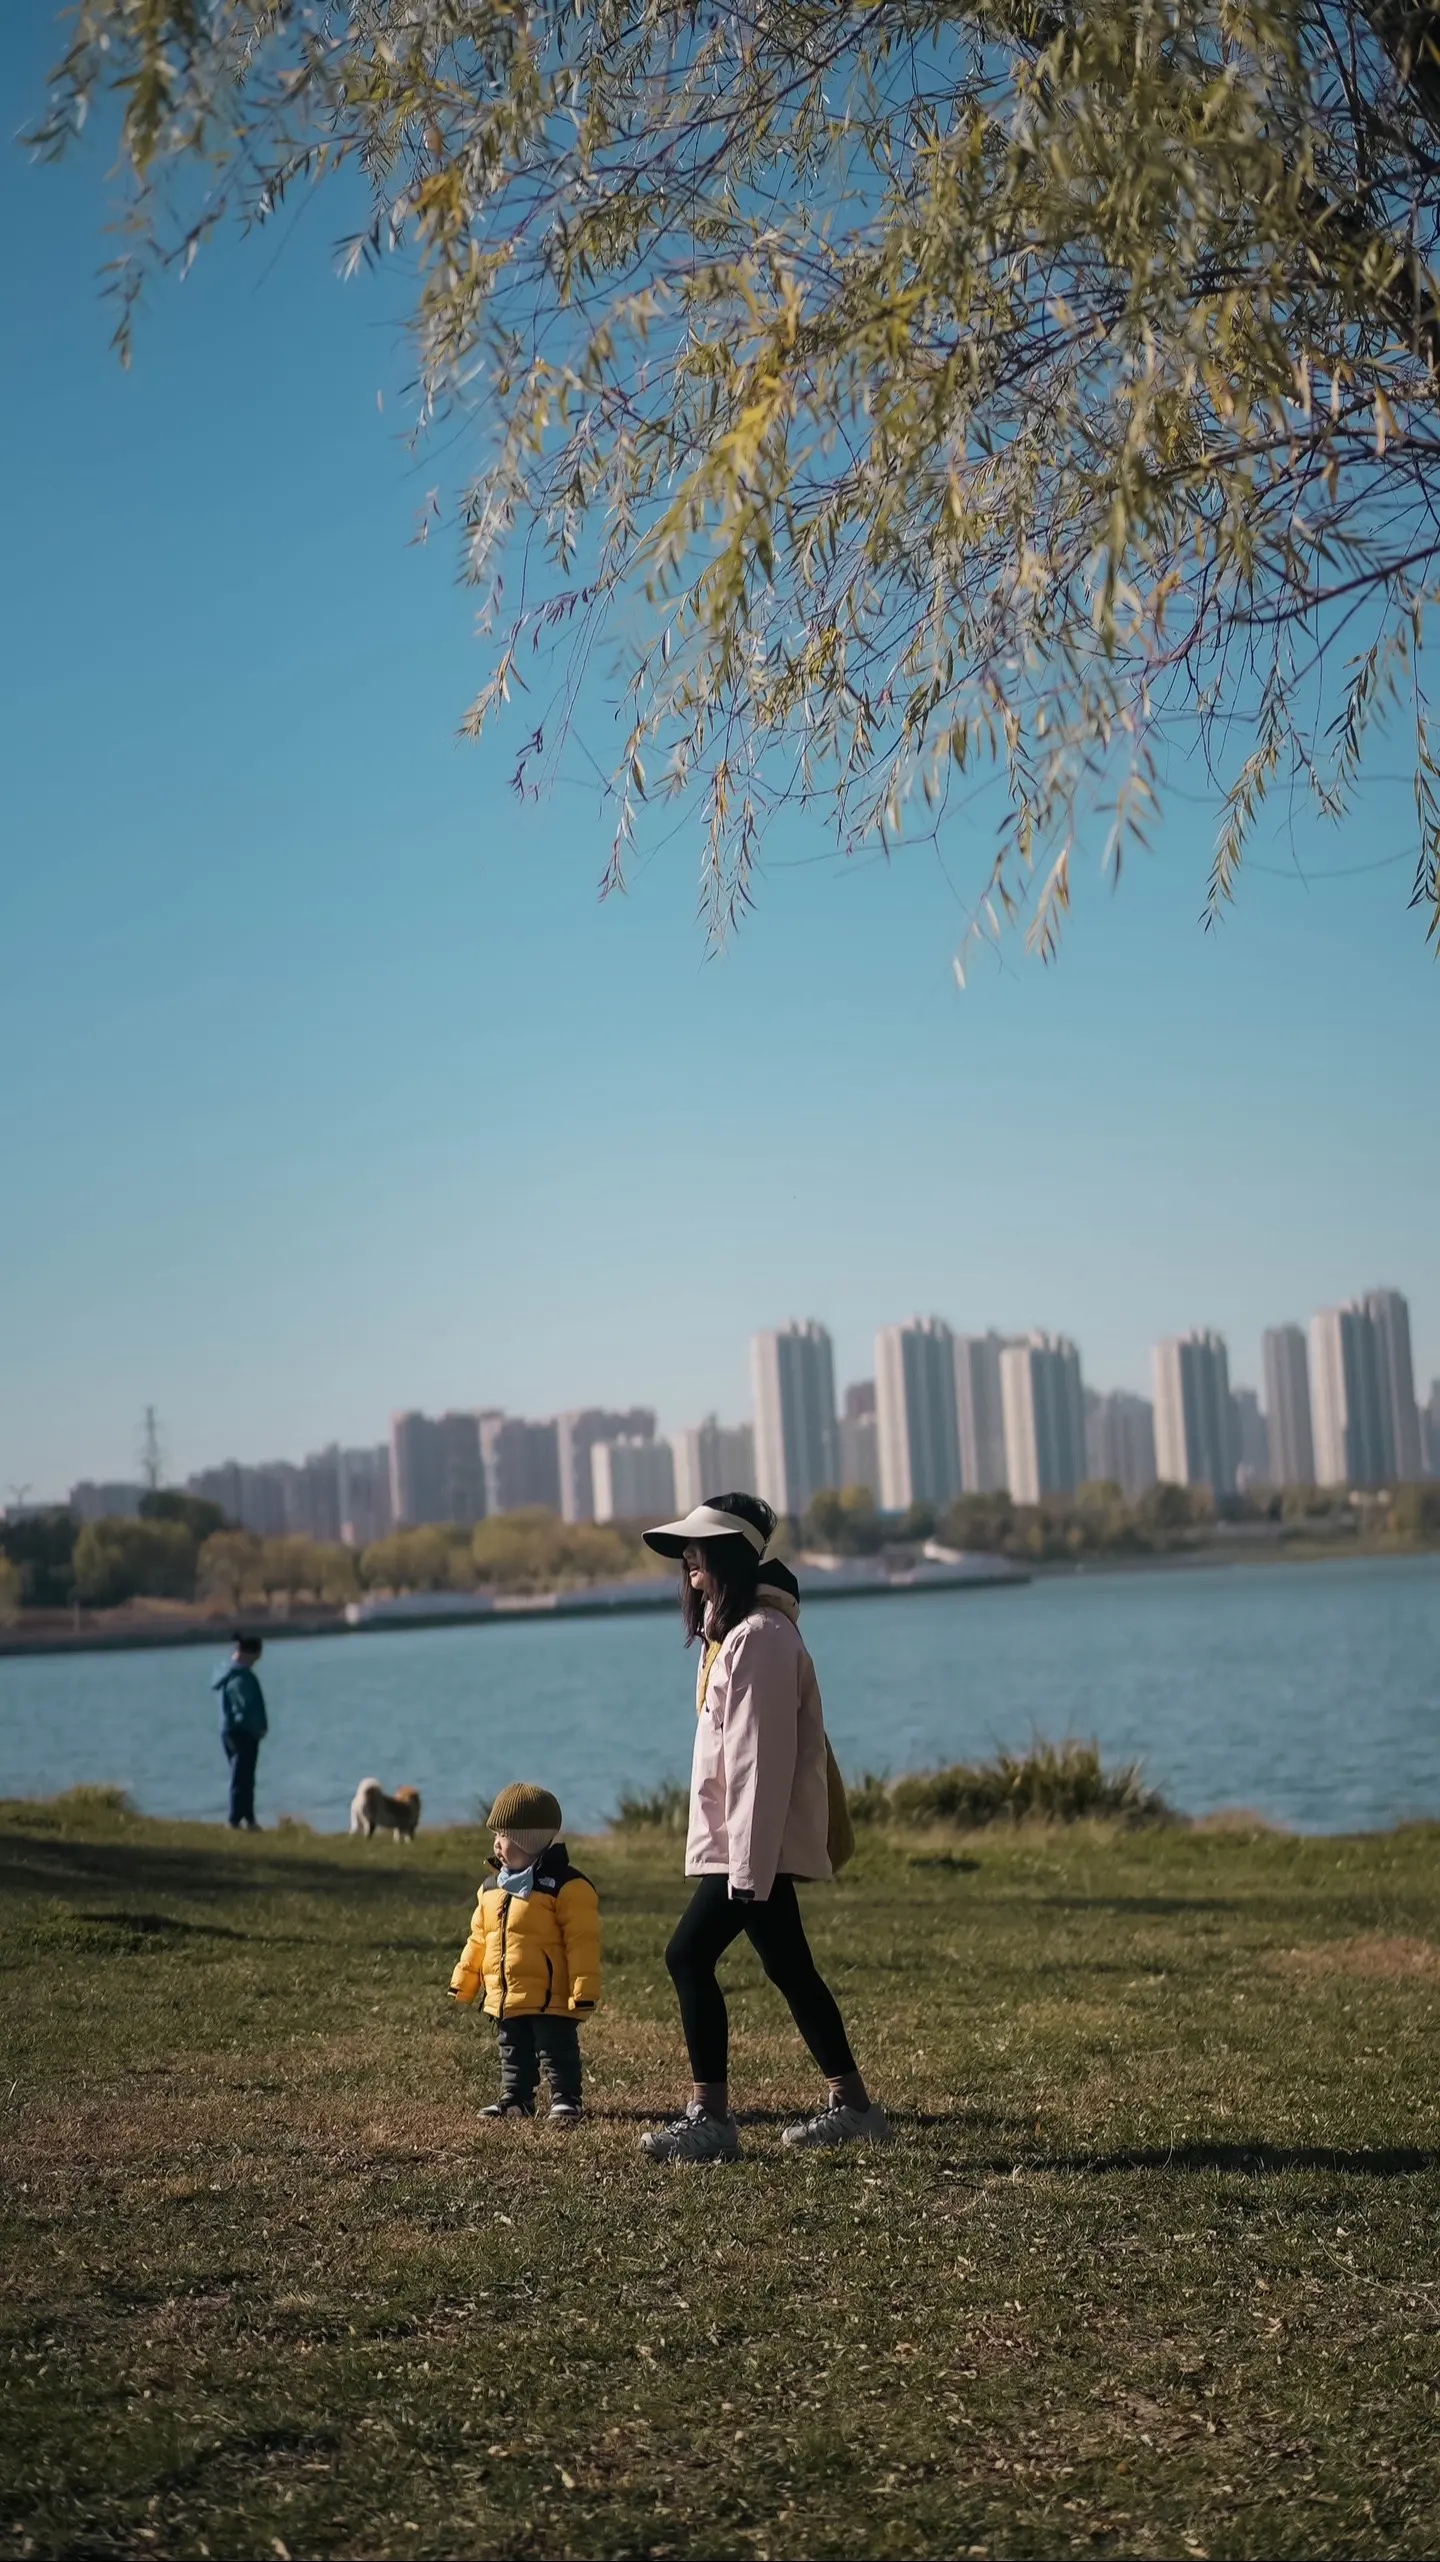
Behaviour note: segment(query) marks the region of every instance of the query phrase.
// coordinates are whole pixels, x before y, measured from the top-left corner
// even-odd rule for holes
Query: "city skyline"
[[[1177,1337],[1151,1336],[1120,1367],[1120,1376],[1093,1363],[1077,1328],[1056,1329],[1080,1344],[1088,1385],[1099,1385],[1103,1394],[1155,1399],[1154,1356],[1157,1344],[1220,1335],[1226,1343],[1231,1384],[1258,1390],[1266,1416],[1275,1413],[1275,1362],[1309,1358],[1311,1317],[1268,1322],[1256,1331],[1253,1360],[1236,1357],[1233,1338],[1220,1327],[1195,1326]],[[959,1390],[958,1419],[963,1481],[981,1490],[991,1483],[1002,1436],[997,1355],[1003,1343],[1050,1329],[1023,1325],[1001,1330],[990,1323],[971,1331],[950,1319],[942,1319],[971,1367]],[[738,1366],[744,1382],[739,1394],[724,1399],[704,1378],[688,1406],[616,1400],[613,1405],[559,1407],[537,1398],[533,1409],[543,1416],[580,1425],[604,1423],[612,1434],[646,1428],[673,1436],[703,1412],[754,1410],[753,1346],[767,1330],[750,1328],[739,1336],[741,1360],[727,1363],[732,1378]],[[26,1477],[10,1462],[0,1415],[0,1503],[65,1501],[67,1487],[80,1482],[138,1483],[147,1408],[142,1402],[130,1422],[127,1447],[108,1451],[81,1448],[78,1465]],[[863,1378],[873,1383],[879,1335],[903,1332],[913,1318],[861,1330],[843,1353],[840,1329],[828,1328],[836,1388],[837,1457],[845,1387]],[[156,1403],[170,1461],[168,1481],[178,1483],[218,1465],[265,1466],[289,1464],[256,1440],[217,1463],[211,1452],[176,1449],[168,1410],[162,1398]],[[1409,1308],[1412,1399],[1421,1409],[1440,1374],[1440,1338],[1430,1358],[1419,1348],[1432,1339],[1426,1306],[1407,1291],[1399,1293]],[[434,1403],[438,1415],[453,1409],[514,1420],[515,1411],[492,1398],[461,1407],[452,1396]],[[313,1434],[315,1446],[364,1446],[373,1411],[356,1430]],[[568,1462],[562,1440],[560,1510],[566,1518],[586,1517],[567,1509]],[[1364,1294],[1367,1305],[1397,1295],[1382,1287]],[[1299,1351],[1280,1352],[1279,1338],[1299,1337]],[[425,1407],[394,1404],[387,1411],[425,1413]],[[1340,1307],[1362,1304],[1353,1298],[1336,1301]]]
[[[1292,1321],[1267,1330],[1263,1342],[1266,1395],[1231,1376],[1225,1338],[1205,1328],[1152,1345],[1153,1400],[1085,1381],[1080,1347],[1050,1334],[960,1336],[938,1315],[876,1330],[873,1377],[837,1386],[833,1339],[820,1319],[795,1320],[751,1336],[753,1418],[725,1425],[713,1410],[697,1424],[659,1431],[654,1408],[582,1409],[528,1419],[490,1408],[392,1414],[388,1443],[346,1449],[333,1442],[301,1461],[225,1462],[190,1475],[185,1486],[259,1533],[295,1532],[360,1545],[391,1528],[469,1522],[534,1505],[579,1522],[690,1508],[707,1491],[750,1484],[782,1514],[799,1517],[819,1490],[866,1486],[881,1509],[897,1516],[920,1504],[939,1514],[962,1493],[1006,1492],[1023,1504],[1071,1494],[1085,1480],[1113,1479],[1132,1500],[1157,1480],[1226,1494],[1255,1485],[1371,1485],[1440,1473],[1440,1379],[1416,1400],[1407,1296],[1386,1286],[1311,1317],[1308,1334]],[[82,1520],[136,1509],[144,1489],[138,1480],[78,1480],[69,1504]],[[155,1412],[147,1408],[145,1430],[153,1470],[158,1445]]]
[[[1366,1453],[1387,1462],[1380,1472],[1402,1478],[1427,1474],[1425,1409],[1440,1386],[1440,1363],[1431,1368],[1415,1353],[1415,1305],[1409,1294],[1384,1285],[1339,1303],[1338,1309],[1317,1310],[1303,1322],[1288,1318],[1261,1329],[1253,1377],[1232,1359],[1228,1340],[1218,1328],[1193,1327],[1184,1335],[1152,1339],[1137,1367],[1147,1375],[1145,1390],[1113,1380],[1099,1381],[1080,1344],[1087,1397],[1098,1393],[1120,1410],[1144,1401],[1156,1415],[1159,1447],[1173,1460],[1175,1482],[1193,1481],[1176,1455],[1182,1444],[1166,1438],[1165,1393],[1157,1389],[1160,1357],[1186,1347],[1188,1358],[1218,1344],[1226,1376],[1219,1390],[1220,1412],[1227,1392],[1255,1399],[1268,1436],[1267,1461],[1285,1472],[1276,1482],[1330,1482],[1303,1470],[1304,1451],[1316,1448],[1311,1406],[1317,1322],[1336,1315],[1355,1316],[1379,1330],[1368,1357],[1386,1376],[1393,1420]],[[946,1466],[957,1467],[965,1491],[987,1491],[1003,1484],[1004,1422],[1000,1356],[1006,1345],[1051,1340],[1045,1328],[996,1329],[970,1334],[939,1316],[880,1325],[868,1334],[853,1365],[840,1359],[833,1330],[820,1322],[829,1370],[819,1403],[830,1397],[830,1421],[812,1445],[813,1484],[863,1481],[857,1473],[848,1479],[840,1463],[842,1448],[874,1450],[869,1464],[878,1491],[887,1466],[884,1386],[877,1411],[876,1381],[884,1366],[883,1347],[937,1326],[954,1356],[956,1457],[948,1463],[930,1458],[925,1482],[946,1483]],[[538,1484],[519,1459],[524,1500],[550,1503],[567,1521],[591,1518],[590,1446],[598,1439],[665,1437],[673,1442],[699,1429],[693,1422],[671,1422],[653,1402],[611,1407],[542,1408],[535,1420],[558,1432],[553,1458],[543,1456]],[[137,1459],[129,1468],[96,1466],[48,1484],[20,1480],[5,1468],[5,1451],[0,1446],[0,1513],[8,1503],[64,1503],[75,1486],[137,1487],[145,1474]],[[198,1467],[171,1459],[164,1482],[189,1485],[234,1469],[285,1469],[302,1463],[270,1454],[205,1459]],[[493,1402],[470,1406],[442,1406],[433,1420],[420,1408],[391,1409],[391,1418],[443,1423],[453,1414],[478,1417],[481,1434],[530,1428],[525,1418]],[[816,1320],[790,1320],[784,1327],[753,1330],[745,1337],[749,1393],[746,1430],[757,1413],[758,1359],[772,1359],[780,1338],[804,1333]],[[158,1430],[171,1457],[165,1410],[149,1403],[134,1421],[131,1437],[134,1452],[142,1454],[147,1430]],[[346,1451],[357,1461],[370,1447],[358,1434],[352,1443],[333,1433],[316,1447]],[[849,1402],[863,1388],[864,1416],[851,1417]],[[709,1398],[708,1421],[715,1425],[719,1401]],[[1247,1459],[1237,1436],[1233,1458]],[[708,1402],[703,1395],[696,1402],[703,1414]],[[1300,1381],[1300,1407],[1296,1406],[1296,1379]]]

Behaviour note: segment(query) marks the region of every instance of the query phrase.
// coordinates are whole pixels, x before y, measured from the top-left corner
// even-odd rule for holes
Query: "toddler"
[[[563,1816],[552,1792],[527,1782],[502,1789],[490,1811],[496,1876],[482,1884],[467,1942],[450,1981],[455,2000],[468,2005],[483,1994],[483,2007],[497,2022],[501,2067],[501,2096],[480,2112],[483,2118],[533,2117],[541,2062],[547,2070],[551,2123],[575,2123],[582,2111],[582,2084],[577,2022],[592,2011],[600,1993],[599,1899],[591,1881],[572,1868],[559,1833]]]

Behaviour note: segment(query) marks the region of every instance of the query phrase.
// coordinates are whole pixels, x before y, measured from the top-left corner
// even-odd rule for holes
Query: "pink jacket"
[[[685,1874],[727,1873],[732,1886],[768,1900],[777,1872],[815,1880],[830,1878],[826,1752],[821,1700],[813,1663],[798,1630],[796,1604],[784,1594],[769,1594],[724,1641],[705,1685],[703,1655],[692,1773]]]

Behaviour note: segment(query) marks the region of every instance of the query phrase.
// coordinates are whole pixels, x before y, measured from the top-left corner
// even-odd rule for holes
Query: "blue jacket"
[[[268,1721],[261,1687],[252,1668],[233,1660],[215,1677],[212,1687],[220,1693],[222,1738],[229,1741],[242,1735],[262,1739],[268,1731]]]

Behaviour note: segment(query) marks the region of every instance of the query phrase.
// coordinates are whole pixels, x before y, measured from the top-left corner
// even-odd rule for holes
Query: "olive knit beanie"
[[[553,1793],[534,1783],[517,1782],[503,1789],[494,1801],[488,1819],[489,1830],[514,1834],[543,1833],[544,1839],[535,1846],[542,1848],[559,1833],[562,1821],[561,1805]]]

